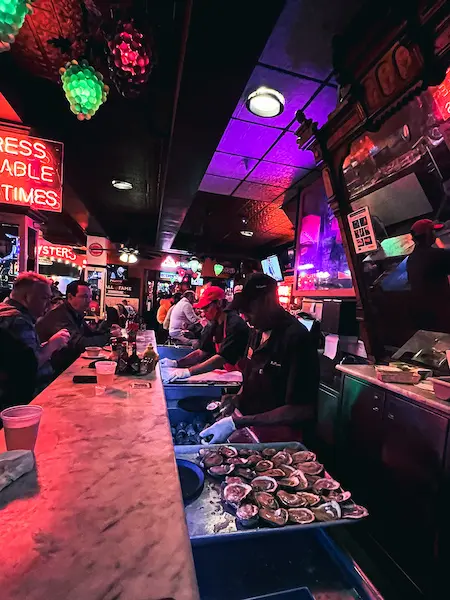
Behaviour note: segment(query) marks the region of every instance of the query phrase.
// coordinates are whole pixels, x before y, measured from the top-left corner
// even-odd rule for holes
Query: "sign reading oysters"
[[[0,203],[56,212],[62,212],[62,177],[63,143],[32,137],[22,132],[0,128]]]

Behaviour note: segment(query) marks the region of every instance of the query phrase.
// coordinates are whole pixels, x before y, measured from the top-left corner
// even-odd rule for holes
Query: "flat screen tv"
[[[278,282],[280,282],[284,280],[281,270],[280,263],[276,255],[272,255],[261,261],[262,269],[264,274],[268,275],[274,279]]]

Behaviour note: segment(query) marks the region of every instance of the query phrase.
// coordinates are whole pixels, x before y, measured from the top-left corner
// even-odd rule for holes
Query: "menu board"
[[[370,209],[366,206],[348,215],[348,219],[350,228],[355,250],[357,254],[373,251],[377,249],[377,245],[372,222],[369,210]]]

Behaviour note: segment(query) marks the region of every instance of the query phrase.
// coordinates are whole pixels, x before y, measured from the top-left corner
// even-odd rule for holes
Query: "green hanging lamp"
[[[0,0],[0,52],[4,52],[9,50],[24,22],[26,16],[32,12],[31,5],[25,0]]]
[[[89,120],[97,111],[101,105],[106,101],[109,90],[109,86],[103,82],[103,76],[92,67],[86,60],[79,61],[73,60],[60,69],[60,73],[64,91],[72,112],[76,115],[79,120]]]

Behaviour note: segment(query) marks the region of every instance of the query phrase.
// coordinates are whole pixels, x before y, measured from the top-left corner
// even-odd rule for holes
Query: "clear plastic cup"
[[[21,449],[28,450],[34,450],[39,428],[40,421],[43,410],[42,406],[32,405],[20,405],[5,409],[0,414],[4,427],[6,446],[8,450],[17,450]]]
[[[113,361],[100,361],[95,364],[97,379],[97,384],[106,388],[112,386],[114,381],[114,377],[117,365],[117,362]]]

